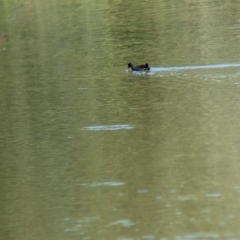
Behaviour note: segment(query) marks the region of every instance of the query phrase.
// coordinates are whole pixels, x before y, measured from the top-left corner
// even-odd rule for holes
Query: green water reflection
[[[240,113],[239,109],[240,97],[239,92],[240,68],[199,69],[157,73],[149,76],[126,73],[127,62],[148,63],[152,66],[180,66],[198,64],[229,63],[239,62],[239,38],[240,23],[238,1],[198,1],[194,0],[176,1],[92,1],[88,0],[58,1],[14,1],[0,1],[0,150],[1,167],[0,174],[0,239],[174,239],[239,239],[240,204],[238,199],[240,191],[239,173]]]

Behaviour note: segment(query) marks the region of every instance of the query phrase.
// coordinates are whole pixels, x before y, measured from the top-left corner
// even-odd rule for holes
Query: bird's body
[[[131,69],[133,71],[149,71],[150,69],[149,65],[148,64],[148,63],[136,66],[135,67],[132,63],[128,63],[128,69]]]

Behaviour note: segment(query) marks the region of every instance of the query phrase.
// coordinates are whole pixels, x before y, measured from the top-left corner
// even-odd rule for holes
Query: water
[[[239,173],[240,111],[240,70],[239,47],[240,25],[238,1],[116,1],[90,1],[86,0],[64,1],[1,1],[0,2],[0,158],[1,167],[0,174],[1,183],[0,206],[0,239],[57,239],[114,239],[118,240],[155,239],[240,239],[239,223],[240,219],[240,205],[238,199],[240,191]],[[139,64],[148,62],[152,69],[148,74],[131,74],[126,71],[128,62]]]

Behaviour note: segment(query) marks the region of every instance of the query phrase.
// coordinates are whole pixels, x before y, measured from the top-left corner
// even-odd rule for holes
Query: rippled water
[[[240,141],[240,65],[239,52],[240,22],[238,1],[155,1],[88,1],[21,1],[0,1],[0,117],[0,176],[1,180],[0,209],[0,239],[70,239],[162,240],[173,239],[240,239],[239,221],[240,206],[238,198],[240,193],[239,171]],[[148,74],[127,73],[127,62],[138,64],[148,62],[151,68]]]

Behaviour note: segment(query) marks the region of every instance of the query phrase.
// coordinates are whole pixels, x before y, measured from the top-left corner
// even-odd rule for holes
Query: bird
[[[148,63],[143,64],[141,65],[135,66],[131,63],[128,63],[128,69],[131,69],[133,71],[149,71],[150,69],[149,65],[148,64]]]

